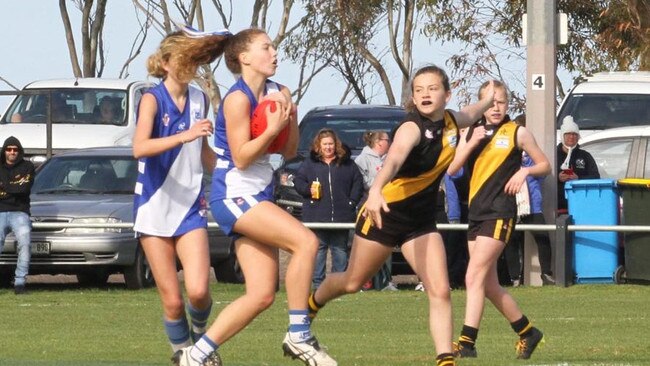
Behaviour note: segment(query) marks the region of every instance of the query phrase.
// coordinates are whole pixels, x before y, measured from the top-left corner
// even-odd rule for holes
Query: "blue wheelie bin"
[[[565,193],[568,203],[568,212],[572,216],[575,225],[618,225],[618,199],[616,181],[612,179],[587,179],[566,182]],[[591,231],[577,231],[573,233],[575,283],[614,283],[614,277],[618,263],[618,237],[617,232]]]

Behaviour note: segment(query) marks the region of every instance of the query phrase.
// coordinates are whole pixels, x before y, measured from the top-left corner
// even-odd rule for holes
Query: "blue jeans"
[[[345,272],[348,262],[348,250],[347,252],[349,234],[349,230],[313,229],[319,240],[319,246],[317,254],[314,272],[312,280],[312,285],[314,289],[318,288],[325,278],[326,270],[327,252],[328,246],[331,253],[331,272]]]
[[[29,215],[27,213],[18,211],[0,212],[0,252],[2,252],[6,236],[9,232],[13,232],[17,241],[16,247],[17,257],[17,266],[15,274],[14,286],[24,286],[26,281],[26,276],[28,273],[31,256],[31,229],[32,227]]]

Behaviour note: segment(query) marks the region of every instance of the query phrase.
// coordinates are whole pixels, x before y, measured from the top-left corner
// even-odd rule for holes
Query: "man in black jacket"
[[[597,165],[591,154],[584,150],[582,150],[578,144],[579,136],[579,128],[571,116],[565,117],[561,126],[561,134],[562,142],[557,146],[557,150],[558,184],[557,192],[558,196],[558,213],[565,213],[568,207],[567,200],[565,196],[564,188],[567,181],[578,179],[600,179]]]
[[[23,159],[24,151],[20,141],[12,135],[3,143],[0,170],[0,253],[2,251],[7,233],[12,231],[16,238],[17,267],[15,272],[14,287],[16,295],[25,293],[26,276],[28,273],[31,254],[30,250],[31,236],[30,205],[30,193],[34,180],[35,166],[29,161]]]

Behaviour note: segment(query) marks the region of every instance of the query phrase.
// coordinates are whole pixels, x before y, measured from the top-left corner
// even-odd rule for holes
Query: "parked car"
[[[71,149],[110,146],[130,146],[135,127],[137,106],[144,92],[153,85],[153,82],[118,79],[87,78],[36,81],[27,85],[12,101],[0,120],[0,142],[10,136],[16,136],[21,142],[25,150],[25,156],[38,164],[45,160],[47,149],[47,121],[51,119],[51,153],[55,154]],[[101,112],[103,104],[112,107],[115,115],[109,119]]]
[[[318,107],[311,110],[304,116],[299,125],[300,137],[297,156],[293,159],[283,162],[275,172],[275,199],[277,204],[299,219],[301,218],[302,197],[298,194],[293,186],[293,178],[303,160],[308,157],[313,139],[321,128],[329,128],[334,130],[343,143],[350,148],[352,157],[356,157],[366,145],[363,140],[363,133],[369,130],[381,130],[391,132],[407,114],[402,107],[394,106],[372,105],[339,105],[337,106]],[[396,249],[392,258],[392,271],[394,275],[401,274],[412,274],[412,270],[399,250]]]
[[[583,138],[594,132],[610,128],[650,124],[650,72],[641,71],[637,72],[602,72],[582,79],[568,92],[558,111],[557,122],[558,135],[562,121],[567,115],[571,115],[579,127]]]
[[[586,136],[580,140],[580,144],[581,148],[589,152],[594,158],[598,167],[601,178],[621,179],[622,178],[650,178],[650,122],[648,125],[616,128],[606,130]]]
[[[137,162],[130,147],[109,147],[75,150],[56,155],[38,168],[31,194],[31,217],[33,223],[86,224],[101,224],[133,223],[133,191],[137,176]],[[124,228],[83,227],[65,228],[35,227],[32,234],[30,274],[76,274],[80,283],[88,285],[103,285],[110,274],[123,272],[127,288],[136,289],[151,286],[154,282],[147,260],[131,226]],[[219,229],[210,229],[209,234],[211,264],[214,268],[217,280],[224,282],[243,282],[230,239]],[[6,239],[5,249],[0,255],[0,278],[8,284],[16,265],[15,238],[10,234]]]

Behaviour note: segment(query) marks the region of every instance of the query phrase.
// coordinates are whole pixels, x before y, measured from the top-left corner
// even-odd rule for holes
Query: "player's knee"
[[[163,300],[163,306],[165,315],[169,319],[179,319],[185,315],[185,310],[183,301],[181,297],[175,297],[170,297]]]
[[[358,292],[362,289],[364,282],[360,281],[350,280],[351,281],[346,281],[344,288],[345,293],[350,294]]]
[[[465,277],[465,284],[467,288],[472,288],[478,284],[478,280],[476,275],[475,275],[473,271],[470,271],[468,270]]]
[[[275,293],[273,292],[263,292],[254,295],[254,304],[258,311],[263,311],[267,309],[274,303],[275,297]]]
[[[426,291],[430,299],[438,301],[445,301],[451,298],[451,294],[450,287],[446,284],[438,284],[434,286],[425,286]]]
[[[210,296],[209,287],[205,286],[198,286],[193,288],[186,288],[188,300],[193,304],[210,304]]]
[[[319,241],[315,234],[311,230],[307,230],[305,234],[296,235],[294,242],[292,246],[292,250],[293,254],[301,254],[310,257],[315,257],[319,245]]]

